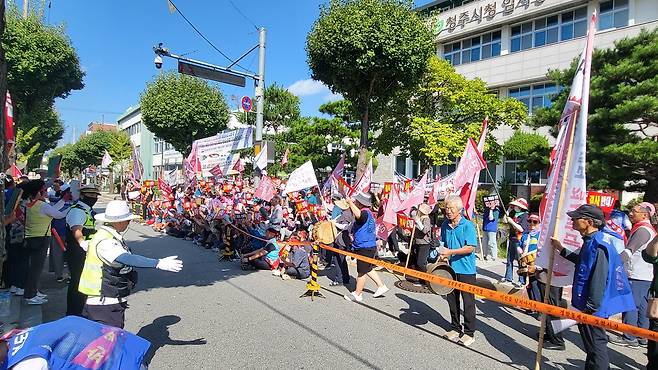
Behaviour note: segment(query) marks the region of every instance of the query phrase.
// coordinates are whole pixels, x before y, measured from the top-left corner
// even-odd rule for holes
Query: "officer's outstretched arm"
[[[138,255],[127,253],[123,253],[116,258],[115,261],[128,266],[142,268],[155,268],[172,272],[178,272],[182,270],[183,265],[181,260],[177,259],[177,256],[171,256],[161,259],[153,259]]]

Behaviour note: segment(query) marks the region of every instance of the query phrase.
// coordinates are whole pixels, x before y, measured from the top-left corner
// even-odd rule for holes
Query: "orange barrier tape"
[[[470,293],[507,305],[524,308],[561,318],[570,319],[585,324],[625,333],[655,341],[658,341],[658,332],[648,330],[607,319],[600,318],[577,311],[562,308],[527,299],[456,281],[439,277],[428,273],[402,267],[398,265],[340,250],[327,245],[319,244],[320,247],[330,251],[352,257],[359,260],[412,276],[424,280],[429,281],[465,292]]]
[[[512,295],[501,293],[488,289],[444,278],[431,274],[407,268],[401,266],[338,249],[324,244],[318,243],[321,248],[366,262],[424,280],[432,282],[489,299],[506,305],[528,309],[556,317],[574,320],[581,323],[619,332],[630,334],[658,342],[658,332],[648,330],[576,311],[554,306]],[[311,245],[316,243],[310,242],[300,242],[276,241],[281,244],[294,245]],[[247,235],[251,235],[237,228],[235,228]]]

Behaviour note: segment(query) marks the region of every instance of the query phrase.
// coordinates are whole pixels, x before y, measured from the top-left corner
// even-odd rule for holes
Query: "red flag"
[[[463,155],[458,165],[455,175],[454,184],[457,189],[461,188],[460,195],[464,204],[464,210],[467,218],[471,219],[473,210],[475,209],[475,194],[477,191],[479,174],[481,170],[485,168],[486,164],[473,139],[469,138]]]
[[[268,202],[273,198],[276,192],[275,189],[275,185],[269,176],[262,176],[262,177],[256,189],[255,188],[254,196]]]
[[[240,173],[242,173],[244,170],[244,165],[240,157],[238,159],[235,163],[232,169]]]
[[[23,176],[23,175],[19,168],[14,165],[12,165],[10,170],[13,178],[16,179],[19,177]]]
[[[409,194],[402,204],[399,206],[398,211],[406,211],[410,209],[415,206],[417,206],[422,203],[424,199],[425,189],[427,182],[427,170],[419,182],[413,189]]]
[[[218,164],[211,168],[209,172],[214,176],[219,177],[219,176],[223,176],[223,172],[220,165]]]
[[[288,162],[289,148],[286,148],[286,149],[283,156],[281,160],[281,165],[285,167]]]
[[[172,192],[172,190],[170,186],[161,178],[158,178],[158,188],[161,192],[164,197],[169,197],[169,196]]]
[[[9,90],[6,91],[5,116],[5,139],[8,144],[13,144],[15,141],[14,133],[13,110],[13,106]]]

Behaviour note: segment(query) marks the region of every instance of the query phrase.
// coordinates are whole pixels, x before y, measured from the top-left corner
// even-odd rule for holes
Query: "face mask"
[[[83,197],[79,200],[90,207],[92,207],[96,204],[97,200],[97,198],[85,197]]]

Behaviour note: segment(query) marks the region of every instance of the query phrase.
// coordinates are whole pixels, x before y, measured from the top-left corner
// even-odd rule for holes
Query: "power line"
[[[258,26],[238,8],[232,0],[229,0],[229,2],[234,9],[248,22],[256,29],[258,30]]]
[[[229,62],[234,63],[234,61],[228,55],[223,52],[212,43],[193,23],[185,16],[172,0],[167,0],[171,6],[175,9],[188,24],[188,25],[192,27],[197,34],[202,38],[214,49],[221,55],[229,61]],[[247,69],[236,63],[236,65],[246,71],[248,71]]]

